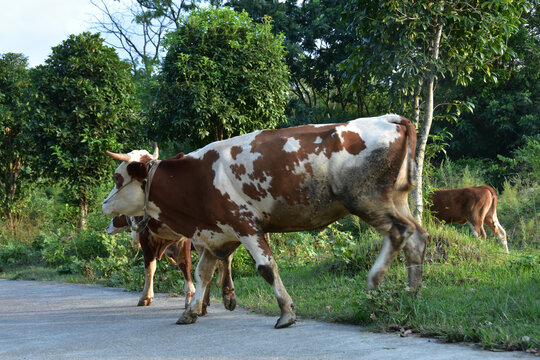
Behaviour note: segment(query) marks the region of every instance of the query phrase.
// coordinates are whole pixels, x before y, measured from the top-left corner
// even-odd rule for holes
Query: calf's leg
[[[202,313],[203,304],[205,293],[211,281],[215,268],[217,259],[211,252],[206,249],[205,248],[201,256],[195,272],[195,278],[197,287],[193,298],[187,309],[183,312],[182,316],[177,320],[176,324],[190,324],[196,322],[198,314]]]
[[[138,303],[138,306],[147,306],[151,305],[154,296],[153,287],[153,279],[156,268],[156,258],[155,249],[151,246],[150,235],[147,229],[139,234],[138,238],[141,248],[143,252],[143,256],[145,272],[145,281],[144,288]]]
[[[145,281],[143,290],[137,306],[150,306],[152,302],[154,297],[153,286],[153,279],[156,268],[156,262],[157,264],[156,258],[152,258],[147,265],[145,260]]]
[[[490,228],[493,233],[498,237],[506,253],[508,254],[509,252],[507,241],[507,237],[506,232],[499,222],[497,216],[496,212],[493,212],[493,214],[488,214],[488,215],[485,220],[486,225]]]
[[[178,243],[179,251],[178,250],[177,264],[184,276],[185,305],[185,308],[187,308],[193,297],[195,293],[195,287],[194,287],[191,275],[191,269],[192,265],[191,260],[191,240],[186,238],[182,238]]]

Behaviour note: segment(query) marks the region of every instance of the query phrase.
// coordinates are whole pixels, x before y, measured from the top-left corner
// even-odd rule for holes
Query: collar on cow
[[[152,160],[147,163],[148,167],[148,175],[145,186],[144,193],[144,202],[143,213],[144,211],[143,219],[139,222],[131,226],[131,231],[134,231],[138,233],[142,232],[147,225],[151,218],[148,214],[148,202],[150,189],[153,178],[159,164],[162,160]]]

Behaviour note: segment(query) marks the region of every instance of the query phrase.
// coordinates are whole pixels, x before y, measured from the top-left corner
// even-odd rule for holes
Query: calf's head
[[[129,229],[131,225],[128,217],[124,215],[120,215],[122,216],[114,216],[108,226],[106,230],[108,234],[113,235],[125,231]]]
[[[135,216],[143,215],[144,202],[145,198],[144,188],[148,172],[148,168],[147,163],[152,160],[157,160],[158,156],[158,150],[155,145],[154,155],[145,150],[134,150],[127,154],[118,154],[107,151],[106,154],[114,159],[124,161],[115,169],[114,178],[115,185],[107,198],[103,201],[102,210],[105,215],[114,216],[124,215]]]

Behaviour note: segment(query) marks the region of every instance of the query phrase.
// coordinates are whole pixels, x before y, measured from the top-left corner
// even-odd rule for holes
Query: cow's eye
[[[116,173],[115,175],[114,173],[114,181],[116,185],[117,189],[118,188],[122,187],[123,183],[123,178],[120,174]]]

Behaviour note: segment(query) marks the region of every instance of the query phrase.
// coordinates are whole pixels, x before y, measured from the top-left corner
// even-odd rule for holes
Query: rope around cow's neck
[[[146,227],[151,218],[148,214],[148,202],[150,189],[153,178],[159,164],[162,160],[150,160],[148,164],[149,169],[144,191],[145,192],[144,196],[143,219],[139,222],[131,226],[129,230],[139,233],[143,231]]]

